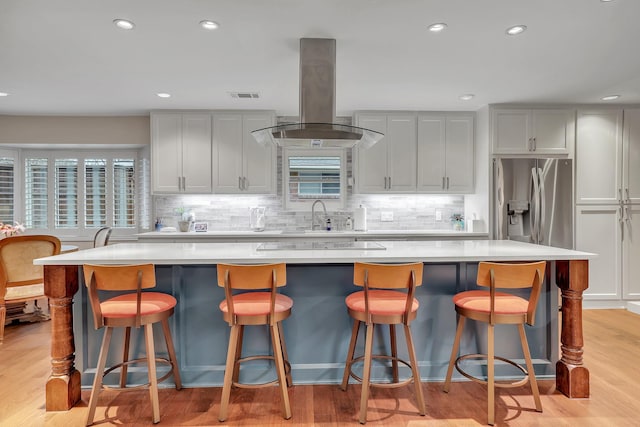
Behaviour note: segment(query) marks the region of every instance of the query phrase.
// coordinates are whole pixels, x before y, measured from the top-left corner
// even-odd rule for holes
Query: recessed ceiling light
[[[161,98],[170,98],[172,94],[166,93],[160,92],[162,93],[157,93],[156,95]]]
[[[209,20],[203,20],[199,23],[201,27],[207,30],[214,30],[218,28],[219,28],[219,24],[217,22]]]
[[[0,97],[6,97],[10,94],[5,92],[0,92]]]
[[[615,0],[601,0],[601,2],[612,2]]]
[[[459,99],[464,101],[468,101],[474,98],[475,95],[473,94],[464,94],[459,97]]]
[[[447,24],[443,23],[435,23],[428,26],[428,30],[435,33],[441,32],[447,28]]]
[[[124,19],[117,19],[113,20],[113,22],[118,28],[126,30],[132,30],[135,26],[135,24],[131,21]]]
[[[518,35],[524,32],[527,28],[525,25],[517,25],[507,28],[506,33],[508,35],[515,36],[513,35]]]
[[[608,101],[615,100],[621,97],[619,96],[621,95],[610,95],[600,98],[604,101]]]

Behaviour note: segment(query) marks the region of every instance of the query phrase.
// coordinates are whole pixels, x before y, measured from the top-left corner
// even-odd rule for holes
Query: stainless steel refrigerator
[[[494,180],[495,238],[521,241],[564,248],[573,249],[573,180],[572,161],[567,159],[539,158],[495,158],[493,164]]]

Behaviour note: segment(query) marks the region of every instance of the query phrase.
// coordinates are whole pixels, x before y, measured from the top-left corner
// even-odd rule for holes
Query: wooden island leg
[[[556,261],[556,285],[561,289],[562,303],[561,358],[556,365],[556,389],[571,398],[588,398],[590,393],[589,386],[589,372],[583,363],[583,352],[582,295],[588,286],[588,260],[572,260],[570,261]]]
[[[68,410],[80,401],[81,393],[80,373],[74,367],[75,353],[75,346],[73,332],[73,318],[72,309],[73,295],[78,291],[78,266],[44,265],[44,285],[45,293],[49,298],[51,321],[51,362],[52,370],[46,384],[46,411],[57,411]]]

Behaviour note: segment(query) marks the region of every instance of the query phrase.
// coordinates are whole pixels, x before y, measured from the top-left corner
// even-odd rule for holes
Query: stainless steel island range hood
[[[338,148],[349,148],[357,145],[366,148],[371,146],[380,140],[384,135],[375,131],[358,127],[335,123],[336,114],[335,95],[336,81],[335,77],[336,55],[336,39],[301,38],[300,43],[300,90],[299,95],[300,123],[287,123],[253,131],[252,134],[258,143],[263,145],[270,144],[293,147]]]

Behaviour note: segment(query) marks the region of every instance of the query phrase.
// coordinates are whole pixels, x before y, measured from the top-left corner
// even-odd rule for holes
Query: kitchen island
[[[463,240],[459,241],[383,241],[376,245],[308,245],[298,248],[257,243],[158,243],[120,244],[35,260],[36,264],[45,265],[45,292],[50,299],[52,320],[52,372],[47,382],[46,410],[66,410],[80,399],[80,385],[89,385],[93,376],[102,331],[94,331],[84,285],[80,286],[78,267],[85,263],[112,264],[156,263],[158,291],[173,293],[179,302],[172,320],[172,329],[184,384],[188,386],[216,386],[222,383],[229,327],[222,319],[217,306],[224,297],[224,291],[215,284],[216,263],[252,263],[287,262],[287,284],[282,292],[294,299],[293,315],[284,324],[294,383],[338,383],[343,369],[350,333],[350,321],[344,305],[344,297],[357,289],[352,284],[352,265],[354,261],[381,262],[423,262],[425,266],[423,286],[415,293],[421,304],[418,318],[412,323],[421,376],[427,381],[443,381],[457,321],[450,297],[460,291],[474,288],[478,261],[548,261],[547,276],[536,315],[536,326],[527,329],[536,374],[542,378],[555,376],[558,390],[571,397],[589,397],[589,373],[582,361],[582,292],[588,287],[588,261],[593,254],[509,241]],[[507,334],[496,345],[498,355],[519,359],[517,337]],[[265,351],[269,342],[262,334],[246,331],[244,348],[248,353]],[[463,352],[483,351],[486,341],[475,337],[483,331],[477,330],[463,340]],[[250,381],[265,380],[257,374],[262,370],[247,368],[241,373]],[[558,286],[562,292],[562,323],[560,335],[558,321]],[[383,340],[378,340],[377,350],[385,349]],[[378,337],[385,338],[385,332],[380,328]]]

